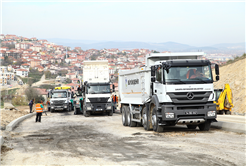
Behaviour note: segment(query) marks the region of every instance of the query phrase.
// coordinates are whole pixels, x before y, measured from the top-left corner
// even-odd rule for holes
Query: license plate
[[[63,108],[56,108],[56,110],[63,110]]]

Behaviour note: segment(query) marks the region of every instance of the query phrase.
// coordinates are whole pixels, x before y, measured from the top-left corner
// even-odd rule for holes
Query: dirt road
[[[60,165],[72,165],[76,164],[85,165],[175,165],[245,165],[245,135],[222,131],[216,129],[212,129],[208,132],[202,132],[198,130],[190,130],[185,127],[174,127],[166,128],[164,133],[157,133],[150,131],[146,131],[141,127],[135,127],[133,128],[121,126],[121,114],[114,114],[112,117],[103,115],[96,115],[86,118],[82,115],[73,115],[73,111],[68,113],[48,113],[48,116],[42,115],[42,123],[34,123],[34,117],[23,122],[12,132],[6,134],[10,136],[6,138],[5,149],[9,150],[2,155],[1,165],[32,165],[36,164],[43,165],[49,165],[53,164]]]

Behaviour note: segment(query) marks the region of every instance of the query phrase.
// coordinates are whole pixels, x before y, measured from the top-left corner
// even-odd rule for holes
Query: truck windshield
[[[110,85],[90,85],[90,88],[87,88],[86,93],[89,94],[96,94],[107,93],[111,93],[110,89]]]
[[[65,92],[53,92],[52,97],[53,98],[67,98],[67,93]]]
[[[190,66],[176,67],[172,67],[168,70],[164,70],[164,82],[166,83],[177,84],[181,84],[185,83],[190,84],[211,83],[213,82],[212,77],[211,69],[210,65],[206,65],[208,66]]]

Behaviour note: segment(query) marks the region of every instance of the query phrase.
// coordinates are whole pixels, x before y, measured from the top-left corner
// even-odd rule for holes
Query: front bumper
[[[161,108],[161,114],[158,115],[159,118],[162,118],[162,121],[175,121],[175,123],[180,123],[181,120],[185,120],[183,121],[190,120],[195,120],[199,121],[199,119],[201,124],[203,121],[211,120],[212,121],[216,121],[217,115],[215,112],[215,116],[208,116],[208,112],[211,111],[215,111],[216,113],[216,104],[212,103],[207,103],[205,104],[195,104],[171,105],[162,105]],[[166,118],[166,113],[173,113],[175,117],[171,118]]]
[[[68,105],[58,105],[60,106],[54,105],[50,105],[50,109],[53,110],[67,110],[69,108]]]
[[[86,103],[86,110],[89,111],[111,111],[112,107],[111,101],[110,103]]]

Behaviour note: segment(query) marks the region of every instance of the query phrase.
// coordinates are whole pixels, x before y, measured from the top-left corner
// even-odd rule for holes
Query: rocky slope
[[[228,83],[230,86],[232,90],[233,96],[233,101],[234,107],[232,110],[232,114],[238,114],[245,115],[246,111],[246,65],[246,58],[245,58],[225,66],[220,67],[220,79],[219,81],[214,83],[215,87],[215,89],[222,89],[224,88],[224,84]]]

